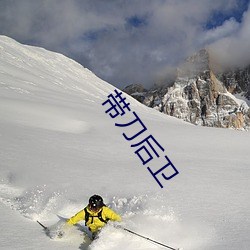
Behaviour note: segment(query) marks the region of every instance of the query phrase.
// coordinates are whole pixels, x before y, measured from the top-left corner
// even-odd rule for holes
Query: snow
[[[112,223],[102,230],[99,238],[91,244],[85,233],[84,222],[68,229],[62,239],[50,239],[36,221],[36,219],[53,229],[58,225],[63,225],[64,221],[57,216],[68,218],[83,208],[87,204],[89,196],[96,193],[102,195],[107,205],[123,217],[122,226],[166,245],[187,250],[221,250],[250,249],[249,233],[250,189],[249,147],[250,137],[249,132],[194,126],[146,107],[124,93],[123,95],[130,104],[131,110],[124,115],[113,119],[105,112],[107,108],[102,104],[110,93],[114,93],[115,88],[72,60],[61,55],[39,48],[22,45],[7,37],[0,35],[0,200],[1,224],[0,249],[68,249],[110,250],[163,249],[163,247],[114,227]],[[144,166],[131,145],[139,142],[151,134],[165,150],[156,149],[160,155]],[[164,154],[168,156],[180,173],[169,181],[159,178],[164,188],[161,188],[147,170],[148,165],[155,171],[165,164]],[[139,127],[116,127],[115,123],[126,124],[134,119],[132,111],[136,112],[148,130],[132,141],[125,140],[123,133],[129,136],[135,134]],[[168,169],[165,174],[172,174]]]

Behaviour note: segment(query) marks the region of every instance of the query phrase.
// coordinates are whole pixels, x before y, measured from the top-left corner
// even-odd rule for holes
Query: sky
[[[80,65],[61,55],[42,49],[23,46],[11,39],[0,36],[0,208],[1,219],[0,228],[0,249],[7,250],[80,250],[168,250],[108,224],[91,245],[85,234],[84,220],[74,227],[63,227],[65,221],[86,206],[91,195],[98,194],[102,196],[106,205],[122,216],[122,226],[144,236],[169,246],[186,250],[250,250],[250,220],[249,216],[250,204],[249,132],[230,129],[218,129],[191,125],[174,117],[168,116],[144,105],[124,93],[120,97],[125,98],[131,110],[120,109],[126,113],[111,119],[110,114],[115,114],[114,110],[104,113],[111,105],[102,105],[114,91],[114,86],[108,84]],[[164,179],[175,173],[172,165],[162,169],[167,163],[166,155],[180,173],[169,180]],[[125,127],[119,127],[114,124],[127,124],[135,119],[134,111],[142,123],[136,122]],[[66,232],[62,239],[53,238],[58,228]],[[36,220],[50,228],[49,239]],[[162,185],[162,189],[148,170],[147,166],[155,173],[162,170],[155,176]],[[164,151],[152,140],[143,142],[151,134]],[[143,133],[142,124],[147,128]],[[142,142],[145,150],[140,150]],[[126,140],[123,133],[131,139]],[[150,159],[145,165],[144,161]]]
[[[42,1],[24,0],[0,0],[0,34],[9,36],[22,43],[38,46],[61,53],[75,60],[104,80],[120,88],[133,83],[140,83],[147,87],[155,83],[164,82],[175,67],[184,59],[202,48],[210,48],[217,61],[226,64],[247,65],[250,61],[250,15],[249,0],[153,0],[65,0],[46,0]]]

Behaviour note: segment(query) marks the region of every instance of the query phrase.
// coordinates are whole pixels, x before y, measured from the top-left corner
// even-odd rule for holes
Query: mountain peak
[[[164,113],[179,118],[197,125],[216,127],[234,128],[241,129],[250,127],[250,109],[245,101],[237,98],[233,95],[233,90],[236,89],[235,85],[239,85],[241,90],[244,88],[240,86],[247,86],[246,82],[249,77],[249,72],[234,73],[220,76],[214,73],[211,55],[207,49],[202,49],[186,59],[177,69],[177,76],[172,85],[153,89],[145,93],[141,93],[139,101]]]
[[[193,77],[197,75],[205,74],[206,72],[210,70],[210,58],[209,53],[207,49],[201,49],[196,53],[189,57],[178,67],[177,72],[177,76],[180,77]]]

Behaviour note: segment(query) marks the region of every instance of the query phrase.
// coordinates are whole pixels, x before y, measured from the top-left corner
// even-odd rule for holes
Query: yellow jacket
[[[85,222],[88,227],[92,233],[96,232],[99,229],[103,227],[106,223],[102,221],[98,218],[98,214],[102,211],[101,216],[104,221],[108,220],[117,221],[121,221],[121,217],[109,208],[105,206],[103,206],[98,212],[94,212],[89,209],[88,207],[86,208],[88,213],[89,213],[89,217],[88,221]],[[69,224],[73,225],[80,221],[81,220],[85,220],[85,213],[84,209],[83,209],[73,216],[67,221],[67,224]]]

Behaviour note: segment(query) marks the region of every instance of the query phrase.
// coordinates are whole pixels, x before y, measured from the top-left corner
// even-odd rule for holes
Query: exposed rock
[[[228,70],[226,72],[222,73],[218,73],[218,79],[224,83],[229,92],[234,94],[239,93],[243,93],[241,94],[249,100],[250,100],[250,66],[249,66],[244,69]]]
[[[147,91],[142,84],[130,84],[132,85],[128,85],[123,91],[128,94],[132,96],[137,100],[140,102],[143,102],[145,98],[145,94]]]
[[[147,92],[142,86],[135,88],[129,88],[137,90],[129,93],[136,98],[136,99],[148,106],[167,114],[179,118],[197,125],[228,128],[245,129],[250,128],[250,110],[246,102],[237,98],[232,94],[242,92],[245,97],[250,96],[249,86],[250,67],[246,70],[231,72],[215,75],[210,66],[209,54],[207,50],[203,49],[194,55],[188,58],[177,70],[177,76],[172,86],[155,87]],[[130,91],[126,90],[127,94]]]
[[[132,85],[128,85],[124,90],[124,92],[128,93],[130,95],[136,93],[136,92],[141,93],[145,92],[146,90],[142,84],[130,84]]]

